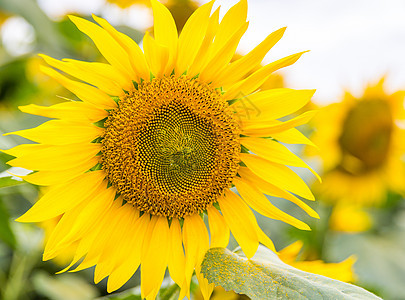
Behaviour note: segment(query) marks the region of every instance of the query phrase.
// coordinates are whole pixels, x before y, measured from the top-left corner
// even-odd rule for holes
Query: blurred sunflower
[[[342,102],[329,105],[320,111],[313,123],[317,130],[313,136],[313,141],[320,149],[319,153],[322,159],[324,172],[323,183],[316,188],[324,200],[334,202],[341,201],[362,206],[369,206],[383,202],[386,197],[387,189],[401,194],[404,190],[405,172],[401,157],[404,152],[404,131],[397,123],[405,118],[403,103],[405,93],[401,91],[389,95],[385,93],[383,88],[384,78],[375,85],[370,85],[365,91],[363,96],[357,99],[347,92]]]
[[[364,209],[364,208],[357,204],[352,204],[345,202],[340,202],[333,206],[332,212],[329,219],[329,225],[331,230],[349,233],[356,233],[366,231],[371,228],[373,223],[371,217]]]
[[[279,251],[279,258],[284,262],[298,269],[308,272],[321,275],[341,281],[346,282],[353,282],[355,279],[355,275],[353,269],[353,265],[355,262],[354,256],[352,256],[343,261],[339,263],[326,263],[321,260],[313,260],[311,261],[298,259],[299,254],[303,246],[302,241],[298,241],[290,245]]]
[[[68,248],[75,249],[75,256],[67,270],[80,261],[75,271],[95,266],[95,283],[108,276],[107,291],[111,292],[121,287],[141,266],[141,297],[155,299],[168,266],[172,278],[181,288],[180,298],[189,293],[190,281],[195,269],[204,297],[208,299],[213,287],[200,275],[200,264],[208,247],[227,247],[231,230],[247,257],[252,257],[261,243],[274,250],[272,242],[259,227],[249,206],[265,216],[286,222],[300,229],[309,230],[308,225],[273,206],[264,194],[284,198],[296,204],[313,217],[318,218],[317,213],[295,195],[315,200],[309,188],[287,165],[312,169],[275,139],[287,143],[311,144],[295,127],[307,122],[314,114],[309,112],[283,122],[278,119],[297,111],[309,101],[315,91],[284,89],[257,90],[273,72],[295,63],[303,53],[295,54],[266,65],[246,78],[241,79],[260,63],[266,54],[283,35],[285,27],[271,34],[249,53],[233,63],[229,63],[242,36],[247,28],[247,1],[242,0],[230,9],[219,24],[219,8],[211,15],[212,1],[200,7],[190,18],[179,36],[173,19],[167,8],[157,1],[153,0],[155,39],[148,34],[143,38],[144,53],[133,40],[116,30],[103,19],[94,16],[95,23],[72,16],[71,21],[91,38],[109,63],[91,63],[67,59],[61,61],[42,55],[49,65],[82,81],[76,81],[49,67],[42,67],[43,71],[78,96],[83,101],[70,101],[48,107],[33,105],[21,107],[22,111],[55,119],[34,128],[12,133],[39,143],[18,146],[3,152],[18,157],[8,162],[12,166],[19,166],[36,171],[23,178],[28,182],[49,187],[48,191],[18,222],[40,222],[63,214],[48,241],[44,253],[45,260],[56,257]],[[250,116],[242,102],[248,102],[261,113]],[[203,219],[207,214],[211,240]],[[236,187],[242,198],[229,189]]]

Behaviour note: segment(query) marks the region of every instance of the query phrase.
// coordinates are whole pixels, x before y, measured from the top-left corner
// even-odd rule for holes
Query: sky
[[[239,46],[239,52],[246,53],[252,49],[274,30],[287,26],[287,30],[283,38],[270,52],[265,59],[266,63],[303,50],[310,50],[296,64],[283,70],[287,87],[317,89],[314,101],[320,103],[338,102],[345,89],[359,96],[367,83],[374,83],[385,74],[387,91],[392,92],[399,89],[405,89],[405,1],[399,0],[250,0],[248,16],[249,28]],[[38,0],[40,5],[50,17],[55,19],[62,15],[72,12],[85,14],[94,13],[106,18],[114,25],[125,24],[142,29],[149,27],[153,21],[146,8],[134,6],[126,12],[112,5],[105,5],[104,0]],[[19,27],[23,36],[30,32],[20,19],[19,25],[14,22],[8,31],[8,39],[17,39]],[[237,1],[231,0],[217,0],[215,6],[221,5],[225,10]],[[200,0],[201,4],[208,1]],[[21,45],[16,49],[23,49]]]

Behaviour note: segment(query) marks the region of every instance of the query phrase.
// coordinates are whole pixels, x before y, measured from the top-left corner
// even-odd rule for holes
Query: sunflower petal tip
[[[316,90],[317,89],[309,89],[308,92],[311,96],[311,97],[315,94]]]
[[[47,261],[53,258],[53,257],[52,253],[48,252],[44,252],[42,256],[42,260],[45,261]],[[60,270],[59,272],[61,272]]]
[[[31,221],[25,217],[25,214],[21,216],[14,220],[17,222],[22,223],[28,223]]]
[[[58,271],[54,274],[58,275],[66,272],[67,270],[67,268],[66,268],[64,269],[63,269],[59,271]]]
[[[73,20],[77,18],[77,17],[71,14],[68,14],[67,16],[73,23],[74,21]]]

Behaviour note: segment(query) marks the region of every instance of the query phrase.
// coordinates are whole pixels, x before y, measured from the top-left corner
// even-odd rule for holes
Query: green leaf
[[[282,262],[275,253],[260,245],[258,251],[252,259],[247,259],[241,251],[232,252],[227,249],[221,248],[214,248],[209,250],[206,254],[201,267],[202,272],[209,282],[221,286],[227,290],[232,290],[238,293],[247,295],[252,299],[309,299],[313,300],[320,299],[380,299],[380,298],[365,290],[359,287],[319,275],[313,274],[299,270]]]
[[[9,215],[6,208],[0,198],[0,239],[7,244],[13,248],[15,248],[16,241],[15,238],[13,231],[11,229],[9,221]]]
[[[18,185],[25,183],[26,182],[12,179],[12,177],[0,177],[0,188],[8,187]]]

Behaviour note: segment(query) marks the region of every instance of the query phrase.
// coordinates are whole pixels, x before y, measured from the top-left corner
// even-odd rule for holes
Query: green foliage
[[[221,286],[227,290],[232,290],[238,293],[245,294],[252,299],[309,299],[313,300],[322,299],[381,299],[365,290],[359,287],[319,275],[313,274],[296,269],[282,262],[275,253],[260,245],[257,254],[251,259],[247,259],[240,250],[233,252],[223,248],[216,248],[212,249],[207,252],[203,262],[201,271],[210,283]]]
[[[16,245],[16,240],[13,232],[11,229],[9,221],[9,215],[3,201],[2,202],[0,198],[0,240],[1,240],[14,249]]]
[[[98,293],[95,287],[91,285],[82,278],[78,277],[73,274],[64,274],[57,276],[52,276],[43,271],[39,271],[34,274],[32,279],[34,287],[40,294],[45,295],[47,299],[56,300],[68,300],[72,299],[81,300],[85,300],[94,299],[98,294]]]
[[[0,177],[0,188],[3,188],[18,185],[26,183],[24,181],[16,180],[12,179],[12,177]]]

